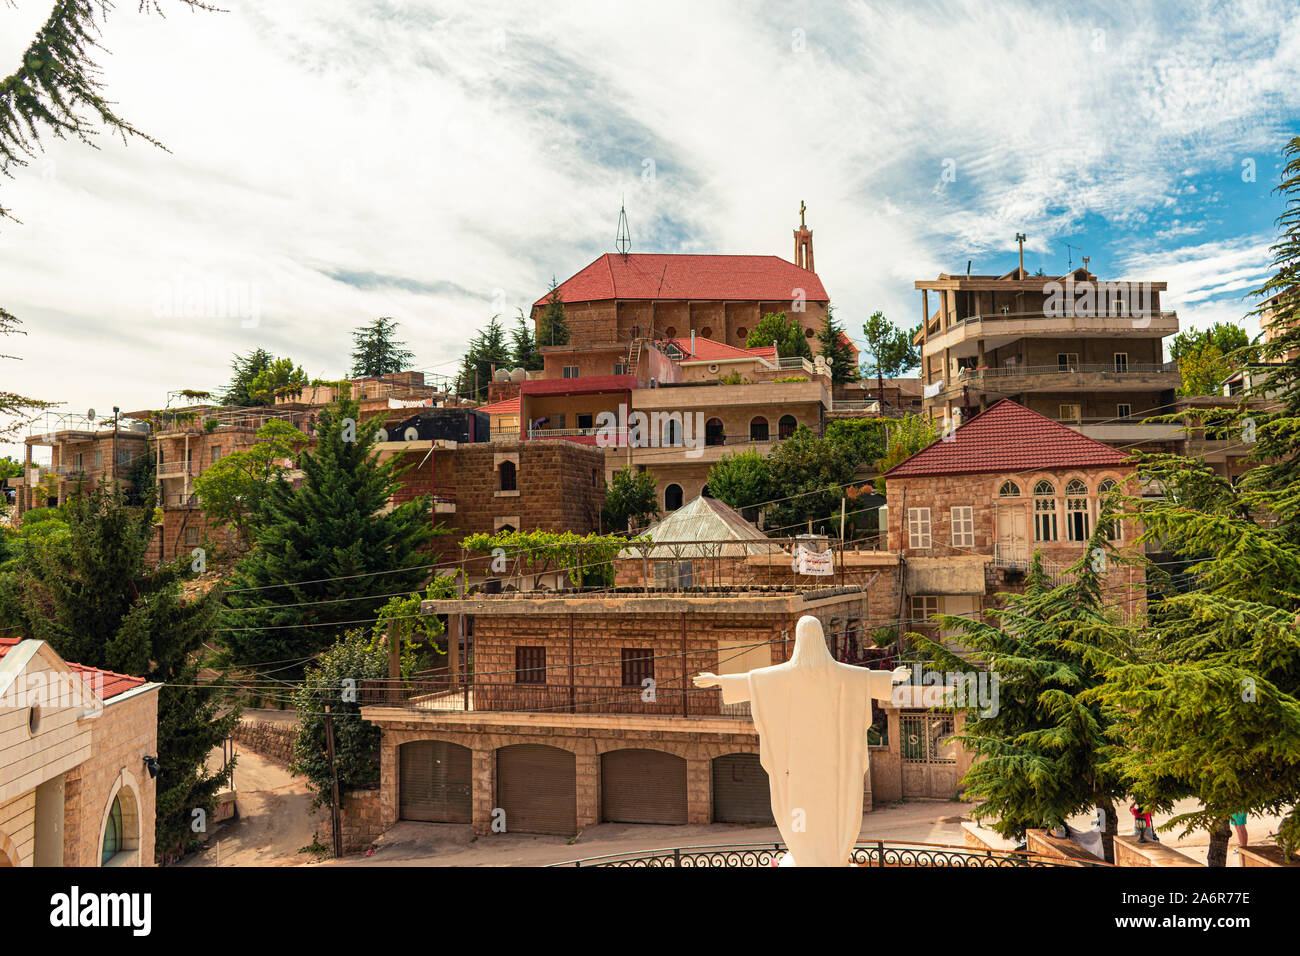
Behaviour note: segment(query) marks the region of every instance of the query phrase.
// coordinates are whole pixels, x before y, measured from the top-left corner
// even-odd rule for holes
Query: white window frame
[[[908,547],[912,550],[926,550],[932,548],[932,528],[931,509],[927,507],[908,508]]]
[[[1058,353],[1058,368],[1062,371],[1077,371],[1079,364],[1079,353]],[[1065,361],[1062,362],[1063,357]]]
[[[1039,542],[1049,543],[1058,541],[1058,511],[1055,486],[1050,496],[1040,494],[1035,486],[1033,495],[1034,505],[1034,541]]]
[[[1081,404],[1077,403],[1064,403],[1058,405],[1058,417],[1060,421],[1077,423],[1081,422]],[[1066,412],[1067,408],[1075,410],[1072,415]]]
[[[579,366],[575,365],[563,365],[562,377],[565,379],[570,379],[580,377]]]
[[[951,532],[951,542],[953,547],[962,548],[975,548],[975,542],[973,506],[952,506],[950,510]]]
[[[912,624],[916,626],[937,626],[937,622],[933,621],[932,617],[940,613],[939,604],[939,597],[935,595],[912,595],[910,601]]]
[[[1117,403],[1117,418],[1124,419],[1131,417],[1132,413],[1131,403]]]
[[[1127,352],[1113,352],[1114,360],[1114,371],[1117,373],[1127,373],[1129,364]]]

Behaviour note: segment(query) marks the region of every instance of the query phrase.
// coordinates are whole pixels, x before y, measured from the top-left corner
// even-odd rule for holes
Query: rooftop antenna
[[[1019,257],[1018,278],[1023,279],[1025,274],[1024,269],[1023,251],[1024,243],[1027,237],[1024,233],[1017,232],[1015,238],[1019,247]]]
[[[1083,249],[1082,247],[1072,245],[1068,243],[1064,243],[1067,247],[1068,253],[1069,271],[1073,271],[1072,260],[1072,251],[1078,250],[1082,253]]]
[[[622,198],[621,201],[616,240],[616,248],[619,254],[625,257],[629,254],[631,241],[630,236],[630,231]]]

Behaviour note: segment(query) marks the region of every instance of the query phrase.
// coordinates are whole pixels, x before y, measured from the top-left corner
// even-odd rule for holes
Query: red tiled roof
[[[519,396],[515,397],[485,406],[481,406],[476,410],[490,415],[517,414],[519,411]]]
[[[561,297],[567,303],[619,299],[646,300],[650,299],[677,300],[781,301],[792,299],[796,289],[802,289],[807,300],[825,302],[830,298],[817,275],[777,256],[664,254],[605,254],[558,286]],[[547,298],[543,295],[533,306],[543,306]]]
[[[68,666],[73,672],[77,673],[97,692],[102,692],[102,699],[106,701],[146,683],[146,679],[119,674],[111,671],[68,662]],[[11,650],[19,644],[20,638],[0,638],[0,660]],[[102,688],[96,686],[96,675],[102,675]]]
[[[571,395],[634,390],[639,386],[635,375],[603,375],[573,378],[529,380],[521,383],[521,395]]]
[[[948,439],[935,442],[885,473],[886,478],[1085,467],[1112,467],[1124,464],[1128,456],[1105,444],[1079,434],[1068,427],[1007,399],[1003,399],[957,428]]]
[[[762,357],[762,349],[748,349],[738,347],[696,335],[694,353],[691,352],[691,339],[678,338],[668,340],[679,348],[684,356],[682,361],[713,361]],[[771,354],[773,348],[769,345],[766,349],[767,356]]]

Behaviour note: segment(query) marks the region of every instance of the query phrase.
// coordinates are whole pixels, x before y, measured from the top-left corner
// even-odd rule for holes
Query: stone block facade
[[[266,721],[244,718],[234,727],[231,737],[243,748],[258,754],[283,767],[288,767],[293,758],[293,750],[299,731],[298,724]]]

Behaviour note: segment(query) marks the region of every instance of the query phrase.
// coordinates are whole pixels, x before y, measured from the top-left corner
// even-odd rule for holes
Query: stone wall
[[[366,851],[384,831],[381,796],[380,789],[345,791],[340,796],[340,820],[344,854]],[[333,834],[333,816],[327,805],[319,811],[327,821],[331,842]]]
[[[232,738],[244,748],[260,755],[279,765],[287,768],[292,760],[293,750],[299,728],[297,723],[273,722],[244,718],[235,727],[232,732]]]
[[[1139,843],[1136,836],[1128,835],[1117,835],[1114,839],[1114,862],[1116,866],[1133,867],[1202,867],[1201,863],[1160,842],[1149,842]]]

